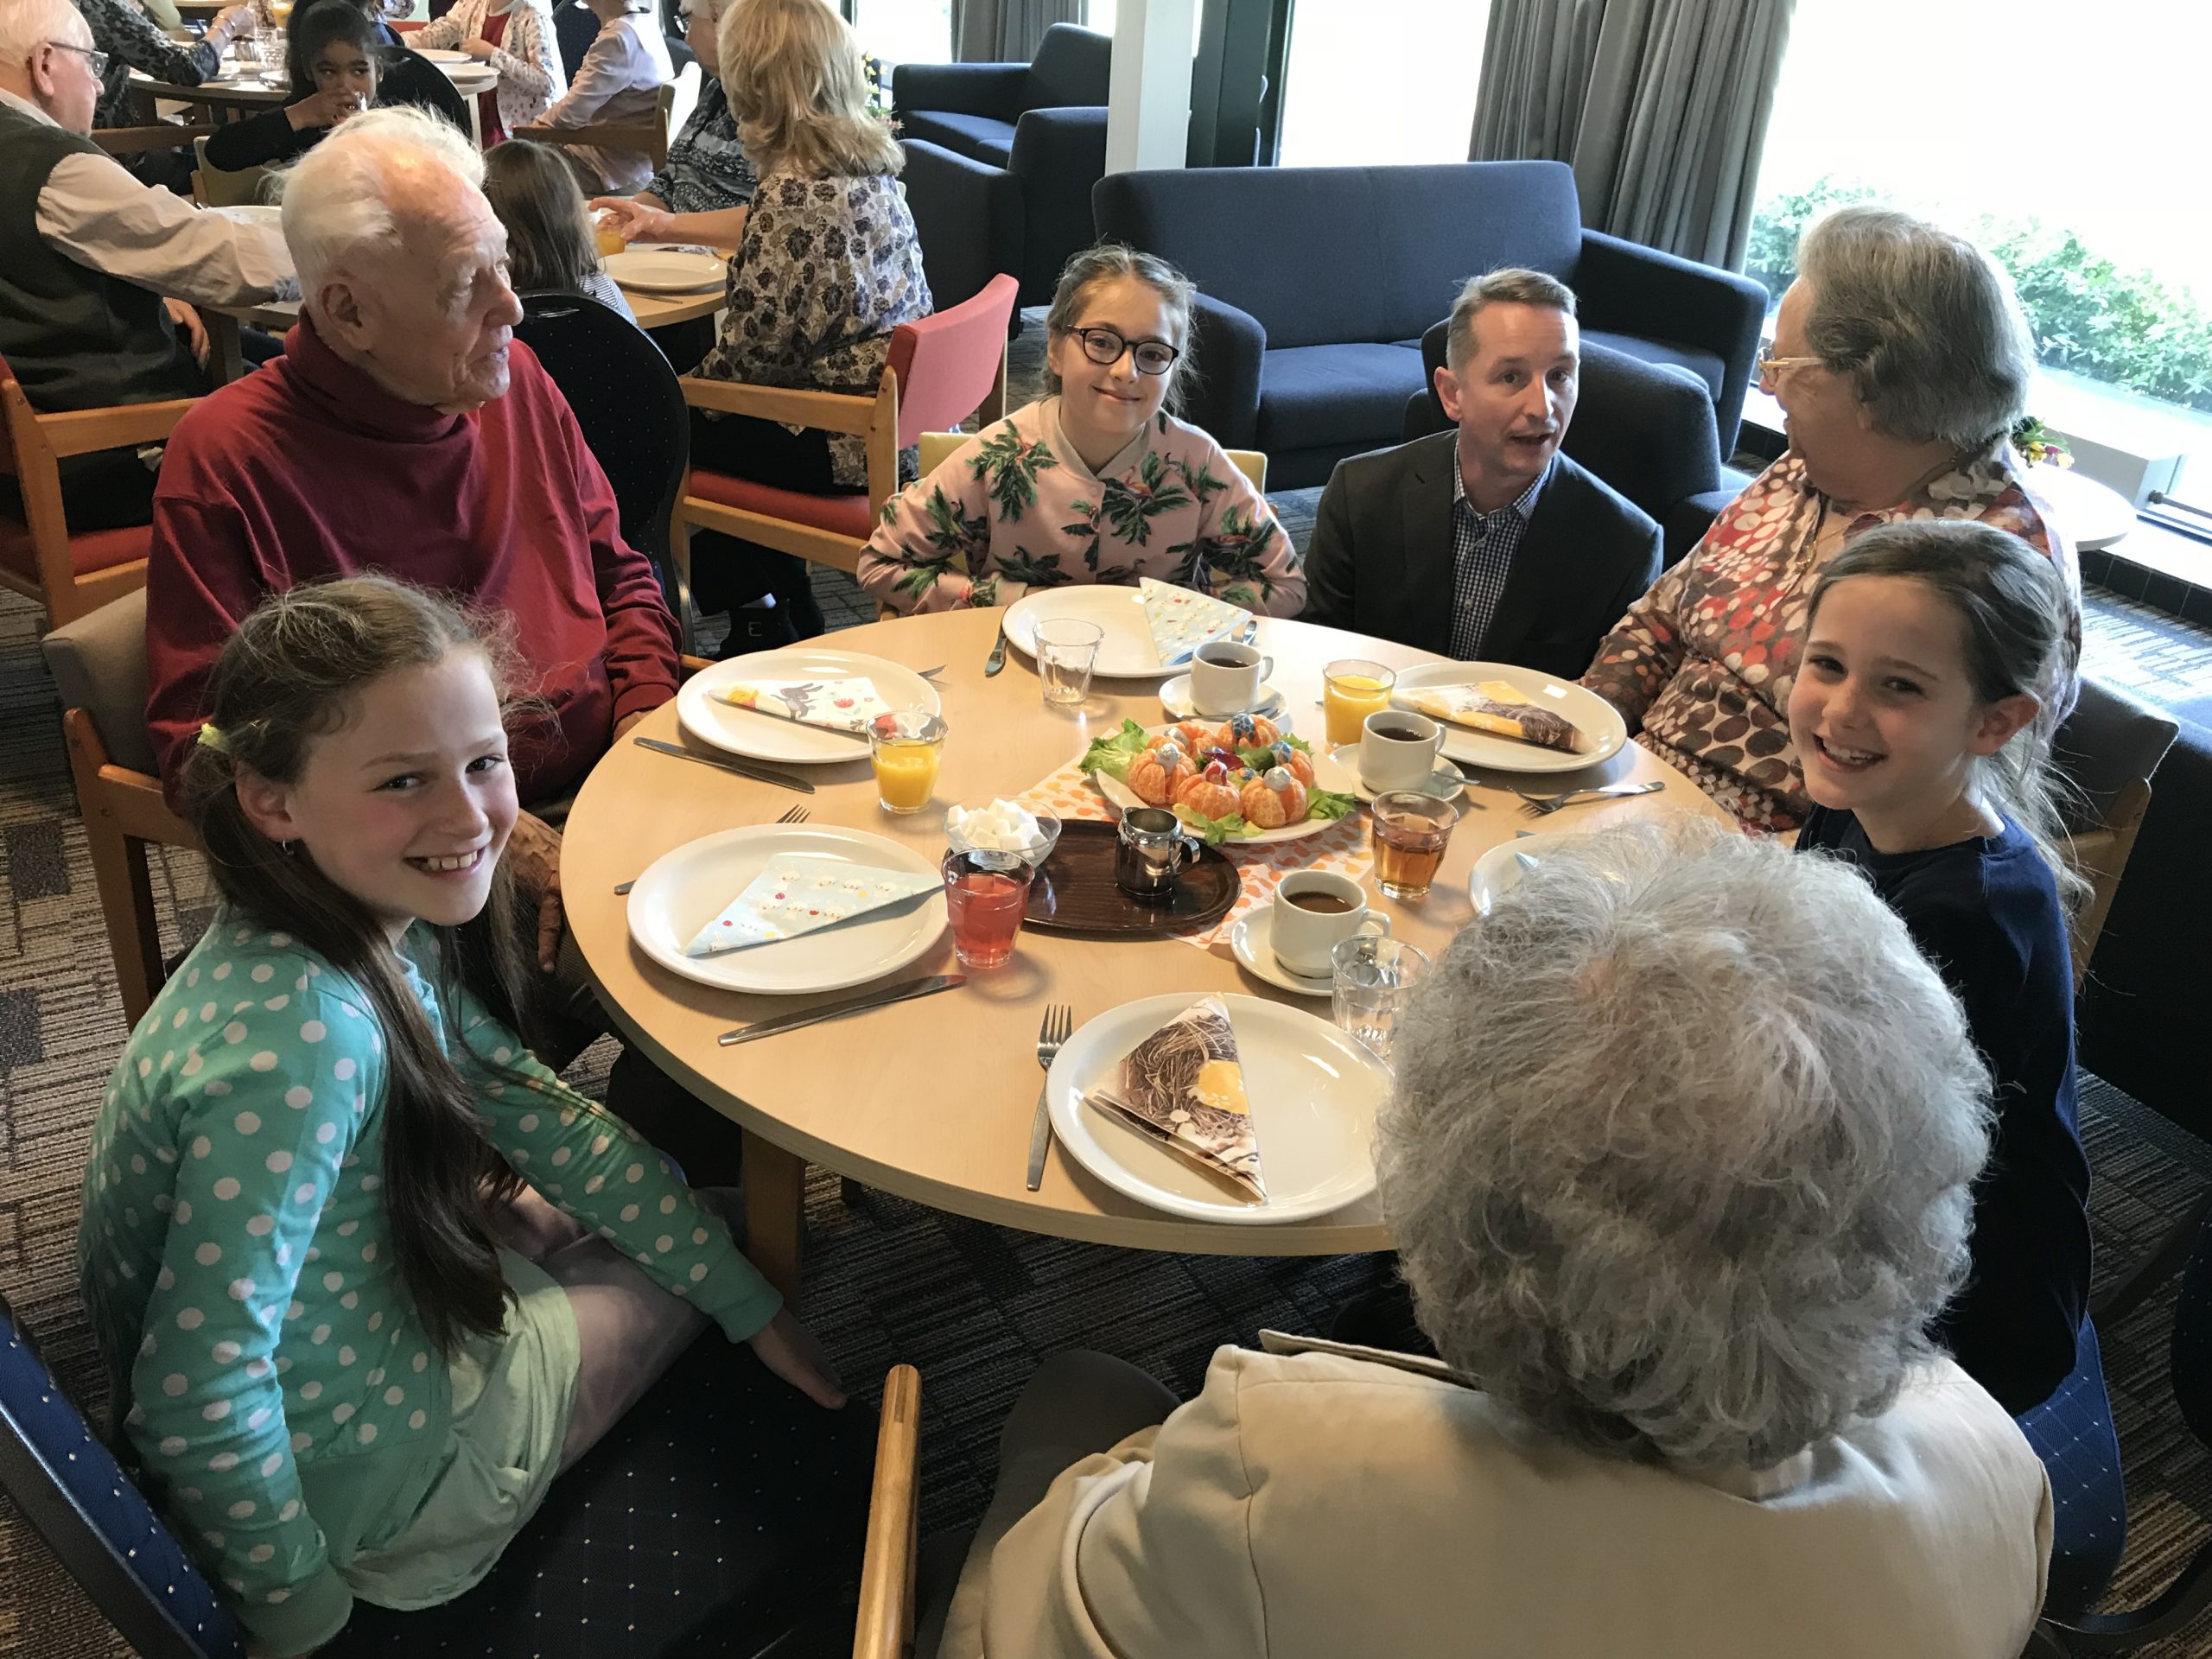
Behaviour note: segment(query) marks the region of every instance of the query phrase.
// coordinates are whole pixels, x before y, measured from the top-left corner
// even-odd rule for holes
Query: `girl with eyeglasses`
[[[1263,497],[1210,435],[1170,413],[1189,366],[1192,284],[1164,260],[1104,243],[1077,254],[1064,271],[1047,316],[1046,396],[982,430],[893,501],[859,563],[859,580],[878,601],[905,613],[1008,604],[1032,588],[1083,583],[1134,585],[1144,576],[1188,587],[1268,614],[1296,615],[1306,588],[1297,555]]]

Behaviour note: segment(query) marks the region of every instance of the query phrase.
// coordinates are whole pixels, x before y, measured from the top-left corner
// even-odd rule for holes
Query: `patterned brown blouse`
[[[890,175],[815,177],[780,172],[761,179],[737,257],[730,267],[721,336],[696,372],[705,378],[783,387],[873,396],[881,378],[893,328],[930,315],[933,308],[913,220]],[[841,434],[830,437],[834,478],[842,487],[860,488],[867,484],[865,436]]]
[[[1639,742],[1685,773],[1749,829],[1779,833],[1797,829],[1811,807],[1788,728],[1787,708],[1817,572],[1845,542],[1876,524],[1909,519],[1973,518],[2012,532],[2054,559],[2070,596],[2070,657],[2050,717],[2056,721],[2073,708],[2080,651],[2081,584],[2077,561],[2009,444],[2002,440],[1934,479],[1897,505],[1838,523],[1831,503],[1808,483],[1802,458],[1786,452],[1725,510],[1700,543],[1657,582],[1605,639],[1582,683],[1618,707]]]

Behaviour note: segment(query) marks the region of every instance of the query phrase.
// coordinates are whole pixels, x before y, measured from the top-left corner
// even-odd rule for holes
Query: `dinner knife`
[[[690,760],[804,793],[815,792],[815,785],[802,777],[782,770],[725,756],[703,754],[677,744],[642,735],[632,739],[633,742],[655,752]]]
[[[983,671],[985,677],[995,676],[1003,669],[1008,641],[1003,620],[1001,620],[995,645],[987,659]]]
[[[958,988],[965,983],[964,975],[938,975],[870,991],[790,1014],[775,1016],[726,1032],[717,1039],[720,1046],[729,1046],[871,1008]]]

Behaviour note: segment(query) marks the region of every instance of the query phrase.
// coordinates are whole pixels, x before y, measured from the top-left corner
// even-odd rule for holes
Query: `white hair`
[[[1987,1152],[1989,1082],[1956,1003],[1896,917],[1853,869],[1688,819],[1578,836],[1548,852],[1446,950],[1396,1039],[1396,1085],[1378,1125],[1380,1191],[1422,1327],[1445,1359],[1537,1427],[1604,1454],[1759,1468],[1770,1465],[1892,1402],[1909,1369],[1931,1353],[1923,1329],[1964,1277],[1972,1183]]]
[[[372,110],[349,118],[308,153],[283,178],[283,231],[297,270],[302,297],[312,302],[326,279],[345,269],[360,248],[392,243],[398,232],[391,200],[395,183],[441,171],[480,194],[484,180],[484,157],[465,134],[435,115],[407,105]]]
[[[43,46],[52,41],[90,47],[93,41],[86,18],[67,0],[0,0],[0,70],[13,71],[22,69]]]

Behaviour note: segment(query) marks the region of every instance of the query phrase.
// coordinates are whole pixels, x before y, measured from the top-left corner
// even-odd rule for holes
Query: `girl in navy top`
[[[1858,537],[1827,565],[1815,588],[1788,711],[1808,793],[1815,803],[1797,846],[1853,861],[1903,920],[1962,1003],[1974,1037],[1993,1073],[1995,1128],[1991,1160],[1975,1189],[1970,1276],[1934,1332],[1964,1367],[2016,1416],[2044,1402],[2075,1368],[2090,1273],[2087,1162],[2078,1138],[2067,903],[2083,885],[2056,852],[2044,694],[2065,652],[2066,597],[2051,562],[2010,534],[1975,521],[1929,520],[1885,524]]]

